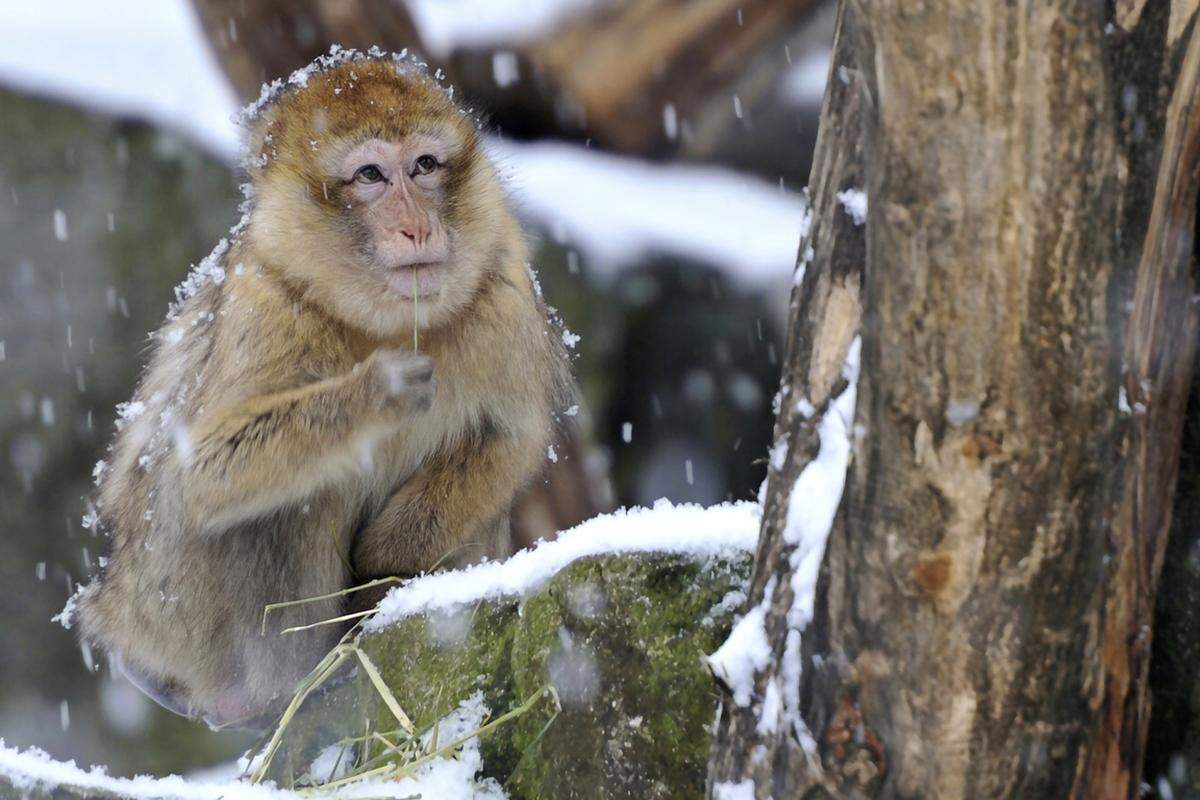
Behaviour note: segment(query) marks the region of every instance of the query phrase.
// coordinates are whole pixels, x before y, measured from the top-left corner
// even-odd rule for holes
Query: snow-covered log
[[[654,508],[602,516],[510,560],[420,579],[389,593],[360,643],[418,730],[478,690],[495,717],[551,686],[552,694],[482,738],[483,774],[504,783],[513,798],[571,797],[695,797],[702,793],[717,697],[705,656],[725,639],[742,600],[758,525],[758,507],[747,503],[706,509],[662,503]],[[367,677],[360,674],[354,682],[319,699],[296,721],[272,770],[279,781],[303,774],[316,754],[342,737],[396,727],[395,717]]]

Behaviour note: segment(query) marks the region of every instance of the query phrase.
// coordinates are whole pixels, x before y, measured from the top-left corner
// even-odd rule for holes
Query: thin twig
[[[389,583],[397,583],[403,580],[397,577],[387,577],[370,581],[366,583],[326,594],[302,599],[278,602],[267,604],[264,608],[261,635],[266,636],[266,623],[269,612],[277,609],[316,602],[343,596]]]
[[[356,653],[368,677],[401,727],[411,734],[414,729],[411,720],[398,703],[373,662],[363,650],[355,648]]]

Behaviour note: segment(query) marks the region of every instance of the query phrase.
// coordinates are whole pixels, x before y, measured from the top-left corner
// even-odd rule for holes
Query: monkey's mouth
[[[445,266],[443,262],[417,262],[409,264],[386,268],[384,276],[390,290],[403,298],[433,298],[440,292]]]

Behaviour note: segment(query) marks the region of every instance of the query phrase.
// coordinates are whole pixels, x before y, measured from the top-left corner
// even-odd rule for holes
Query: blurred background
[[[488,123],[491,149],[531,238],[544,293],[579,340],[573,349],[583,399],[580,427],[559,444],[563,456],[522,502],[518,520],[528,541],[619,505],[650,503],[660,497],[706,504],[753,497],[765,472],[785,322],[821,98],[828,70],[834,4],[826,0],[194,0],[108,0],[103,3],[0,0],[0,626],[0,735],[9,746],[40,746],[56,757],[109,765],[113,774],[184,772],[226,761],[249,744],[239,734],[215,734],[156,708],[51,620],[105,548],[80,526],[96,463],[113,432],[114,405],[130,397],[149,332],[160,324],[175,287],[237,219],[239,130],[232,118],[265,81],[286,75],[335,44],[420,53]]]

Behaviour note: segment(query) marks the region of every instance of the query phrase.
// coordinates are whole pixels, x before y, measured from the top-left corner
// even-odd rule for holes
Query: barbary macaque
[[[278,631],[346,614],[343,598],[292,606],[272,615],[266,637],[259,630],[266,604],[329,594],[382,576],[402,576],[510,553],[509,507],[545,462],[557,414],[573,392],[569,362],[527,265],[527,245],[483,149],[476,125],[426,73],[394,58],[354,54],[311,68],[279,87],[253,119],[248,162],[253,189],[245,223],[193,273],[160,331],[134,400],[126,405],[97,496],[94,523],[112,539],[107,565],[77,599],[82,637],[104,649],[129,678],[165,706],[220,726],[256,719],[290,692],[345,630],[333,624],[284,635]]]

